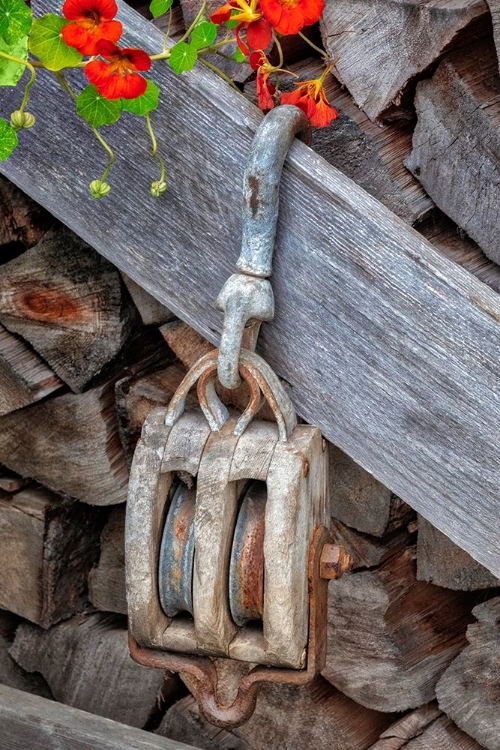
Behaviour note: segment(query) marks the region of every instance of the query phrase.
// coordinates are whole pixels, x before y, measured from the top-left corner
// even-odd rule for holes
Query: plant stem
[[[219,68],[203,58],[198,58],[201,63],[215,72],[227,82],[233,88],[240,93],[241,93],[237,86],[234,83],[232,79]]]
[[[108,154],[108,162],[101,178],[100,179],[104,182],[108,176],[112,166],[116,159],[114,152],[109,145],[104,139],[96,128],[90,126],[93,133],[96,138]],[[62,71],[56,71],[55,76],[62,87],[76,103],[77,95],[73,90]]]
[[[182,37],[178,41],[177,43],[185,41],[189,36],[197,25],[204,14],[207,6],[207,0],[203,0],[202,4],[196,16],[191,24]]]
[[[165,164],[161,156],[158,152],[157,147],[157,142],[156,138],[151,121],[150,115],[148,113],[145,118],[147,125],[148,131],[151,139],[152,147],[152,154],[156,159],[160,165],[161,169],[161,173],[159,181],[162,182],[165,180],[165,175],[166,169]]]
[[[21,104],[18,110],[22,113],[27,105],[29,98],[31,88],[36,79],[36,71],[32,63],[28,61],[17,58],[4,52],[0,52],[0,57],[21,65],[28,69],[30,73],[30,79],[25,86],[23,99]]]
[[[298,34],[309,46],[317,52],[324,58],[328,58],[328,56],[326,52],[311,41],[303,32],[299,31]]]
[[[278,51],[279,57],[278,68],[283,68],[284,60],[284,58],[282,46],[276,33],[274,31],[273,33],[274,37],[274,41],[276,45]]]

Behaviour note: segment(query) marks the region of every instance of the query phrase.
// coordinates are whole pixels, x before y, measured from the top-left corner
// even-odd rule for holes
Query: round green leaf
[[[155,19],[163,15],[169,11],[173,3],[173,0],[153,0],[150,4],[149,9],[152,15]]]
[[[22,0],[0,0],[0,36],[9,44],[16,42],[29,34],[31,28],[32,18],[32,12],[29,6]]]
[[[21,78],[25,70],[25,66],[0,57],[0,86],[15,86]],[[28,54],[28,37],[24,37],[12,44],[7,44],[4,39],[0,36],[0,52],[4,52],[20,59],[27,60]]]
[[[213,23],[205,21],[195,27],[191,35],[191,45],[197,50],[209,46],[214,43],[217,37],[217,26]]]
[[[158,87],[152,80],[148,80],[147,91],[141,96],[130,100],[122,99],[124,110],[140,116],[145,116],[158,107],[160,91]]]
[[[109,124],[115,123],[120,117],[122,110],[122,100],[108,100],[102,96],[94,85],[88,85],[77,98],[77,113],[92,127],[97,128]]]
[[[9,124],[5,120],[0,118],[0,161],[4,161],[9,158],[12,153],[18,145],[18,138],[17,134]]]
[[[171,52],[168,61],[173,70],[178,74],[192,69],[197,59],[197,50],[192,46],[184,42],[179,42],[171,48]]]
[[[56,71],[77,65],[82,59],[82,55],[75,49],[67,45],[62,38],[62,28],[70,22],[54,14],[46,14],[33,22],[29,45],[30,50],[49,70]]]

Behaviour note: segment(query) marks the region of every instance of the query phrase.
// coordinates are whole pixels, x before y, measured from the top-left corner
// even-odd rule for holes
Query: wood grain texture
[[[159,700],[160,689],[164,688],[164,673],[160,670],[154,670],[139,666],[132,661],[128,652],[126,623],[124,618],[111,615],[94,614],[86,617],[79,616],[44,631],[27,623],[21,624],[17,630],[11,653],[16,662],[28,672],[37,672],[43,675],[57,701],[123,723],[141,728],[145,725]],[[174,675],[169,675],[166,690],[179,684]]]
[[[418,525],[417,562],[417,580],[427,581],[436,585],[457,590],[469,591],[490,588],[500,587],[500,580],[494,576],[483,566],[478,563],[466,552],[456,545],[424,518],[419,516]]]
[[[0,745],[3,750],[24,750],[31,748],[38,750],[193,750],[192,746],[159,737],[107,719],[36,696],[25,693],[0,684]]]
[[[7,331],[4,327],[0,325],[0,416],[11,412],[35,402],[60,389],[64,385],[43,360],[21,339]]]
[[[497,55],[500,61],[500,0],[486,0],[488,4],[491,13],[493,24],[494,36],[495,44],[497,51]]]
[[[0,461],[9,468],[26,477],[33,477],[54,491],[66,494],[93,505],[112,505],[126,500],[128,473],[122,448],[118,434],[113,393],[113,384],[109,383],[80,394],[67,394],[43,401],[0,418]]]
[[[335,71],[341,82],[345,84],[357,103],[373,121],[378,118],[393,106],[401,105],[401,97],[410,82],[425,71],[441,54],[461,30],[477,18],[487,14],[488,10],[485,0],[432,0],[425,2],[418,0],[358,0],[354,3],[350,0],[338,0],[327,3],[321,24],[324,45],[332,60],[337,61]]]
[[[98,610],[126,614],[127,608],[125,582],[125,504],[112,509],[108,520],[102,532],[100,540],[100,553],[99,560],[90,572],[88,581],[89,591],[89,599]]]
[[[418,84],[415,102],[418,119],[413,138],[413,151],[405,163],[418,178],[435,203],[463,229],[494,262],[500,262],[500,250],[498,240],[498,206],[500,199],[500,81],[497,56],[492,39],[480,40],[463,50],[457,50],[445,58],[432,78]]]
[[[318,678],[314,683],[301,688],[278,684],[261,688],[255,712],[246,724],[229,732],[217,731],[203,719],[193,698],[189,697],[170,708],[158,732],[174,739],[184,738],[196,745],[207,750],[268,750],[272,747],[282,750],[297,750],[302,747],[311,750],[366,750],[372,744],[394,719],[394,715],[378,713],[360,706],[335,689],[322,678]]]
[[[375,568],[389,558],[401,551],[407,546],[410,539],[410,534],[407,528],[402,528],[384,537],[377,537],[361,533],[332,518],[330,529],[334,543],[343,546],[353,560],[353,570],[360,568]]]
[[[47,684],[41,675],[37,674],[30,674],[23,670],[13,659],[10,655],[9,651],[19,620],[9,612],[0,610],[0,684],[45,697],[51,698],[51,692]]]
[[[87,576],[98,556],[99,535],[105,519],[99,512],[80,503],[63,499],[44,489],[28,488],[0,501],[0,606],[46,628],[72,615],[87,606]]]
[[[435,697],[435,685],[446,668],[465,645],[465,631],[470,618],[470,605],[465,595],[436,587],[417,581],[412,556],[413,552],[411,548],[390,559],[377,569],[352,573],[330,583],[329,596],[328,650],[326,666],[322,673],[337,688],[362,705],[380,711],[401,711],[421,706]]]
[[[0,243],[2,255],[2,263],[11,258],[23,250],[36,244],[54,222],[53,218],[39,205],[5,178],[0,177]]]
[[[408,714],[383,733],[379,741],[369,748],[369,750],[481,750],[481,746],[473,739],[462,731],[445,715],[440,712],[433,703],[409,714]]]
[[[0,267],[0,320],[9,330],[25,338],[64,381],[75,391],[82,391],[116,356],[131,333],[133,324],[138,318],[135,308],[123,289],[119,273],[110,263],[72,233],[62,228],[47,234],[38,244],[21,255]]]
[[[157,325],[164,324],[173,317],[173,313],[128,276],[123,273],[121,275],[124,283],[132,299],[140,314],[142,321],[145,325]]]
[[[473,613],[477,621],[468,627],[467,634],[469,644],[450,665],[437,684],[436,691],[439,705],[459,727],[489,750],[500,750],[500,675],[499,662],[500,640],[500,596],[474,607]]]
[[[273,281],[277,304],[275,321],[262,329],[260,352],[290,385],[289,392],[299,413],[373,475],[496,574],[500,576],[500,552],[495,531],[499,513],[500,456],[497,449],[500,405],[496,397],[500,375],[500,301],[494,292],[437,252],[424,240],[351,181],[301,143],[295,143],[284,169]],[[165,89],[160,110],[154,118],[160,144],[168,163],[170,189],[161,202],[161,217],[147,187],[153,176],[136,121],[127,117],[109,136],[119,158],[112,180],[116,188],[105,202],[91,202],[84,180],[74,181],[84,165],[89,179],[102,172],[103,159],[55,83],[46,78],[47,89],[33,95],[32,110],[38,117],[37,135],[2,166],[2,171],[68,224],[86,240],[212,342],[218,342],[222,322],[213,302],[235,263],[241,234],[240,193],[245,157],[260,116],[253,106],[209,72],[199,67],[179,79],[165,66],[158,65],[152,75]],[[122,3],[119,14],[129,32],[126,43],[152,50],[162,46],[160,33]],[[40,0],[38,12],[58,11],[57,0]],[[15,108],[13,93],[2,92],[2,112]],[[43,118],[49,91],[52,116]],[[58,180],[48,178],[56,169]]]

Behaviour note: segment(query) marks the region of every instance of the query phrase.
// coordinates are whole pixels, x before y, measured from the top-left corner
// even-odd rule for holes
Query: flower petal
[[[123,75],[113,73],[103,78],[100,84],[96,86],[100,94],[107,99],[113,100],[122,98],[129,99],[133,99],[145,94],[147,87],[147,81],[141,76],[136,73]]]
[[[100,38],[96,44],[96,53],[108,59],[117,56],[121,56],[122,50],[118,46],[108,39],[104,39]]]
[[[63,27],[61,33],[63,41],[68,45],[80,51],[80,52],[90,43],[91,47],[95,47],[95,42],[87,30],[75,23],[71,23]],[[84,54],[94,54],[85,52]]]
[[[120,51],[122,57],[126,57],[133,68],[139,71],[148,71],[151,67],[151,60],[148,54],[144,50],[136,48],[125,48]]]
[[[63,15],[70,20],[81,20],[87,18],[94,12],[101,19],[106,20],[110,20],[114,18],[119,10],[115,0],[66,0],[62,9]]]
[[[268,22],[264,18],[250,23],[247,28],[247,32],[246,37],[248,46],[253,49],[262,50],[266,49],[270,44],[272,40],[272,28]]]
[[[211,14],[210,19],[213,23],[218,24],[224,23],[230,19],[234,6],[234,2],[228,2],[213,13]]]
[[[123,28],[122,23],[116,20],[113,20],[102,23],[100,27],[100,35],[103,40],[107,40],[113,42],[117,42],[120,38],[122,34]]]
[[[314,112],[310,118],[311,125],[315,127],[328,127],[334,119],[337,119],[338,115],[337,111],[328,103],[321,100],[317,104]]]
[[[94,84],[98,89],[112,74],[110,72],[108,63],[99,60],[89,62],[85,67],[84,72],[90,83]]]
[[[263,14],[265,19],[273,26],[277,29],[280,22],[284,7],[280,0],[260,0],[260,8]]]
[[[301,0],[300,5],[304,20],[304,25],[310,25],[316,23],[321,17],[323,13],[325,5],[325,0]]]

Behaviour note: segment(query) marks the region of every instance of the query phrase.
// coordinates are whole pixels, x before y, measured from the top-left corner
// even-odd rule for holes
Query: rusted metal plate
[[[174,492],[165,523],[160,549],[159,562],[159,577],[158,581],[160,601],[163,610],[168,617],[173,617],[180,612],[184,611],[193,614],[192,587],[194,552],[194,526],[195,500],[196,494],[194,489],[189,489],[186,484],[180,481]]]

